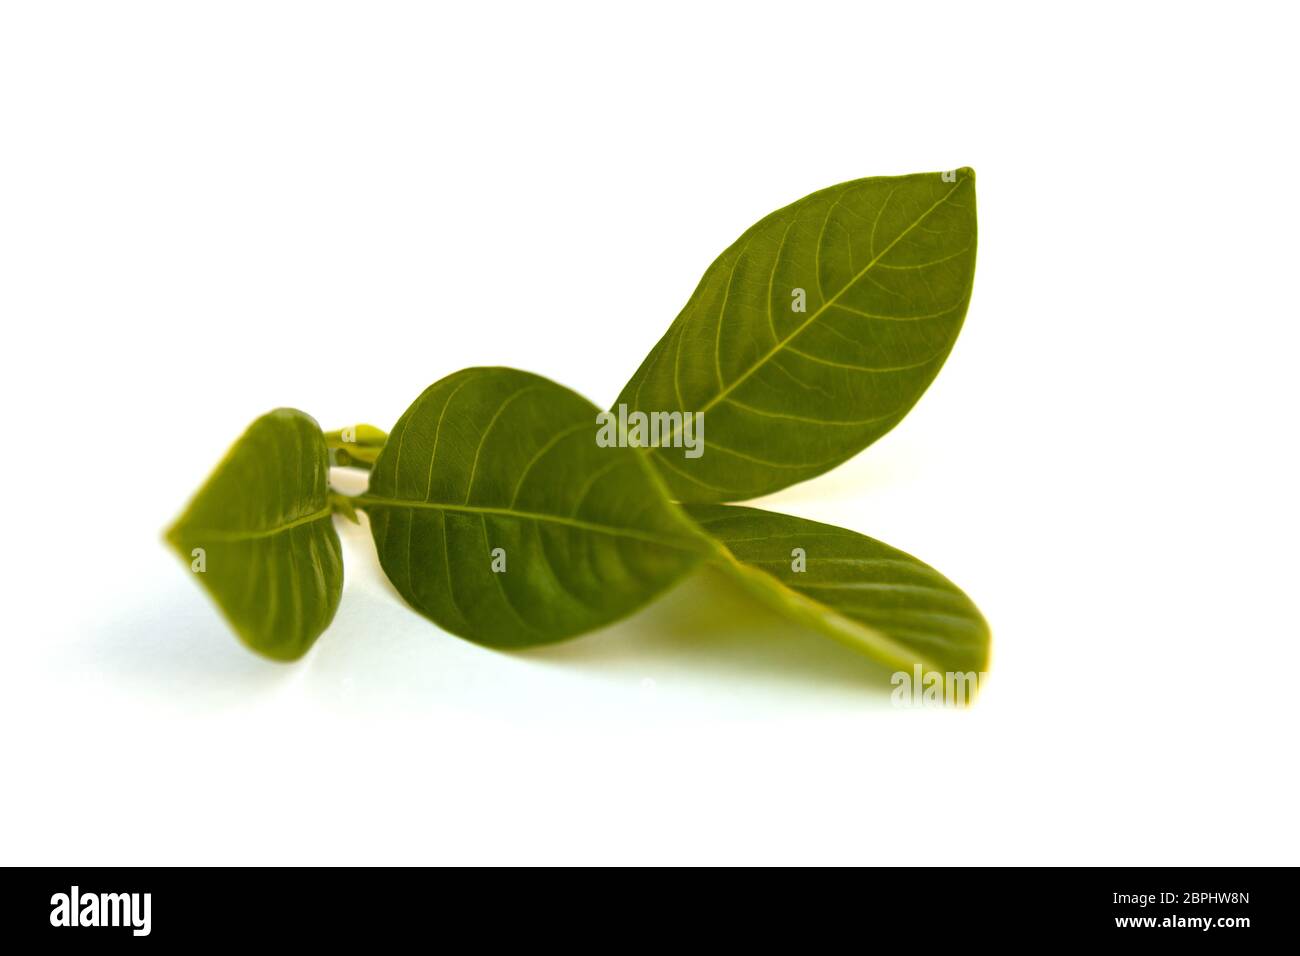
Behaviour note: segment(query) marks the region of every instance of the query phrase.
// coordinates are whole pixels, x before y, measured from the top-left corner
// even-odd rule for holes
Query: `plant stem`
[[[360,524],[354,501],[354,497],[331,489],[328,496],[328,501],[331,511],[344,517],[355,524]]]

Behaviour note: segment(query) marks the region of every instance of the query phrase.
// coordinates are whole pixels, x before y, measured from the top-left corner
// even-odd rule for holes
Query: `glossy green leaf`
[[[990,639],[987,624],[971,600],[939,572],[909,555],[866,536],[848,530],[795,517],[739,506],[696,504],[685,509],[722,547],[718,561],[766,601],[889,666],[908,669],[919,663],[925,671],[969,673],[986,670]]]
[[[255,651],[280,661],[300,658],[332,620],[339,602],[343,579],[340,543],[332,524],[328,487],[328,451],[320,428],[310,416],[294,409],[278,409],[256,420],[230,450],[165,537],[215,601],[242,641]]]
[[[741,500],[765,494],[825,472],[882,436],[907,413],[935,377],[959,333],[971,292],[976,251],[975,185],[973,170],[863,179],[824,189],[767,216],[743,235],[710,266],[686,306],[617,399],[632,412],[703,412],[705,424],[704,454],[692,459],[675,447],[657,447],[652,453],[676,500],[698,502]]]
[[[454,374],[429,387],[400,419],[374,465],[368,492],[356,501],[368,514],[383,569],[409,604],[445,629],[476,642],[501,647],[519,647],[554,641],[607,624],[641,605],[688,570],[710,546],[671,502],[643,450],[597,445],[597,407],[575,393],[539,376],[506,368],[474,368]]]

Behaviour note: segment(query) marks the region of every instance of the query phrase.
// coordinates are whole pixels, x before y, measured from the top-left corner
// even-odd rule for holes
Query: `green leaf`
[[[919,663],[925,671],[979,673],[987,668],[990,638],[987,624],[971,600],[939,572],[909,555],[866,536],[834,526],[746,507],[696,504],[685,510],[723,546],[717,561],[758,594],[782,610],[887,665],[908,670]],[[796,549],[802,549],[805,569],[796,572]]]
[[[623,390],[618,400],[633,412],[703,412],[707,435],[702,456],[688,459],[681,448],[659,447],[652,454],[678,501],[704,502],[739,500],[763,495],[827,471],[879,438],[901,420],[936,376],[961,327],[971,292],[976,250],[974,171],[964,168],[953,172],[862,179],[822,190],[769,215],[747,231],[711,265],[681,313]]]
[[[331,464],[341,467],[353,467],[367,470],[371,468],[388,437],[387,433],[377,427],[366,424],[359,424],[350,427],[325,433],[324,438],[331,455]]]
[[[327,447],[333,448],[354,446],[362,448],[382,448],[388,438],[388,434],[378,427],[367,424],[358,424],[350,427],[325,433],[324,437]]]
[[[287,661],[301,657],[332,620],[340,600],[343,578],[340,542],[332,524],[328,490],[328,452],[319,426],[309,415],[293,409],[277,409],[256,420],[233,446],[165,537],[191,569],[245,644],[267,657]]]
[[[665,490],[643,450],[597,445],[597,407],[577,394],[537,375],[504,368],[473,368],[452,375],[429,387],[400,419],[376,460],[367,493],[356,501],[368,513],[382,567],[398,591],[414,608],[450,632],[493,647],[520,647],[559,640],[609,623],[638,607],[690,569],[711,546],[667,498]]]

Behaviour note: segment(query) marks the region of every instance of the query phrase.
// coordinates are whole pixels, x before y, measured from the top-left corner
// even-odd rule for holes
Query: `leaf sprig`
[[[871,444],[900,421],[936,376],[962,325],[972,288],[977,237],[973,170],[861,179],[817,192],[759,220],[711,264],[688,303],[621,392],[611,414],[545,377],[507,368],[473,368],[454,373],[425,389],[388,434],[368,424],[326,433],[303,412],[283,408],[260,418],[239,439],[166,535],[248,647],[278,661],[299,659],[333,619],[343,587],[341,548],[331,517],[365,511],[383,570],[408,604],[444,629],[485,646],[519,648],[562,640],[608,624],[643,605],[703,561],[719,565],[772,606],[891,667],[981,672],[988,663],[989,628],[971,600],[941,574],[909,555],[853,531],[727,503],[763,495],[823,473]],[[349,497],[328,487],[329,465],[369,470],[368,491]],[[693,455],[681,446],[699,428]],[[604,441],[616,421],[618,442]]]

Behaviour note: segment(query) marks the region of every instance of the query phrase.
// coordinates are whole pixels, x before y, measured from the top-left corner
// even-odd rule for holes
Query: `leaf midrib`
[[[593,532],[645,541],[693,553],[711,553],[705,546],[691,538],[671,538],[635,529],[623,528],[566,516],[527,511],[511,508],[471,505],[463,503],[445,503],[419,500],[391,498],[368,494],[355,498],[356,505],[364,510],[370,505],[384,507],[422,509],[488,516],[508,517],[521,520],[551,523]]]
[[[332,510],[328,502],[323,508],[276,525],[268,529],[237,531],[209,529],[205,530],[197,530],[182,526],[177,527],[176,532],[178,536],[183,534],[193,539],[201,539],[213,541],[230,542],[268,538],[300,526],[312,523],[330,517]]]

